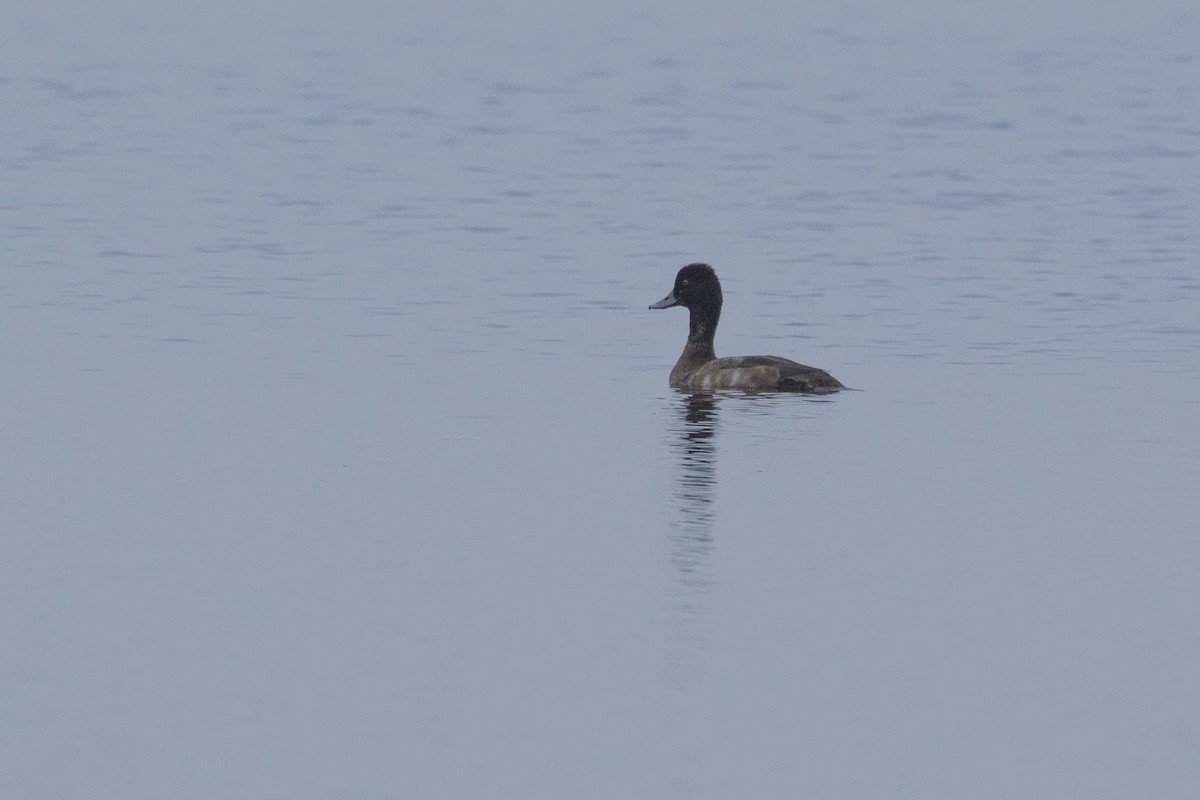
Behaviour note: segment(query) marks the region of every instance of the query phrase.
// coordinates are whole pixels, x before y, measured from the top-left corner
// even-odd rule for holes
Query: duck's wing
[[[813,394],[825,394],[834,393],[846,387],[825,370],[809,366],[779,356],[746,356],[732,359],[740,363],[730,366],[747,367],[771,367],[777,370],[776,389],[780,391],[790,391]]]

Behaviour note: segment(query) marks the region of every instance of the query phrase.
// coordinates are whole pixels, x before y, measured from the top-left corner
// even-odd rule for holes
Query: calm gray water
[[[19,8],[0,34],[0,470],[0,527],[0,796],[16,798],[1122,798],[1195,798],[1200,791],[1200,403],[1200,18],[1164,1],[1129,10],[1019,3],[972,17],[951,3],[808,10],[621,4],[579,10],[525,2],[497,17],[491,6],[306,8],[284,15],[254,2],[210,8],[202,19],[154,6]],[[858,390],[826,398],[676,394],[665,383],[686,335],[686,312],[646,310],[689,260],[713,262],[727,290],[719,354],[776,353],[825,368]]]

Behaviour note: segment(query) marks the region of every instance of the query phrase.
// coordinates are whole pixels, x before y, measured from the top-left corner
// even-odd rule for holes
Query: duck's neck
[[[715,333],[719,319],[721,306],[719,302],[715,305],[697,306],[689,309],[690,313],[689,334],[685,351],[690,353],[694,358],[714,359],[715,355],[713,344]]]

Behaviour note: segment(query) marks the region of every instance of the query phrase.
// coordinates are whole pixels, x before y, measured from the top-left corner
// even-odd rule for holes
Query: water
[[[582,11],[528,6],[495,19],[482,8],[298,10],[287,18],[253,4],[214,8],[197,20],[167,8],[23,8],[0,39],[0,357],[5,365],[0,575],[4,678],[0,789],[5,797],[1189,797],[1200,788],[1196,620],[1200,196],[1200,20],[1165,3],[1132,11],[1010,6],[978,17],[951,6],[810,12],[609,6]],[[665,385],[686,333],[685,311],[646,311],[689,260],[713,262],[727,291],[718,354],[776,353],[827,369],[857,391],[826,398],[679,395]]]

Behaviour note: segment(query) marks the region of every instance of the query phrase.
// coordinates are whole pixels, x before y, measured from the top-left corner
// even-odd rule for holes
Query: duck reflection
[[[717,451],[715,438],[719,397],[712,394],[679,394],[678,416],[671,428],[671,444],[679,459],[673,492],[675,502],[669,535],[671,564],[674,569],[674,586],[675,607],[671,625],[676,647],[672,648],[672,676],[676,679],[699,675],[702,670],[705,622],[712,585]]]

